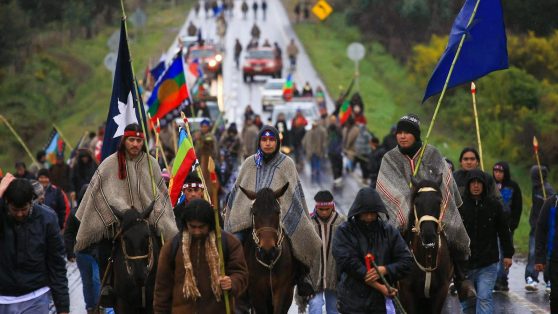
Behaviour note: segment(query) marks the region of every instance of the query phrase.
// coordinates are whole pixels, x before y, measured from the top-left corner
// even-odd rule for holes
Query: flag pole
[[[29,149],[21,138],[15,130],[3,115],[0,115],[0,118],[12,133],[14,136],[22,146],[28,155],[31,159],[33,163],[38,163],[34,156],[32,154]]]
[[[419,157],[416,168],[413,173],[413,176],[416,176],[420,167],[425,150],[428,143],[429,137],[436,119],[439,109],[448,87],[450,79],[452,75],[454,67],[459,56],[461,52],[462,47],[467,35],[468,34],[464,33],[461,38],[456,53],[454,57],[447,76],[441,93],[439,98],[431,121],[429,126],[425,140],[421,148]],[[472,23],[477,11],[478,7],[480,3],[480,0],[477,1],[467,25],[468,28]]]
[[[172,176],[172,169],[170,169],[166,157],[163,147],[162,142],[160,139],[160,129],[161,131],[160,121],[158,117],[157,120],[157,125],[155,129],[156,133],[156,137],[157,141],[156,142],[161,153],[163,161],[167,170],[171,172],[171,178]]]
[[[58,126],[54,123],[52,123],[53,126],[60,135],[62,139],[63,139],[70,150],[70,151],[74,149],[70,143],[65,137]]]
[[[222,242],[222,236],[218,210],[214,206],[215,230],[216,235],[217,241],[216,239],[220,261],[220,269],[221,275],[225,275],[225,270],[223,249]],[[204,187],[204,197],[210,204],[212,203],[204,177],[200,166],[196,167],[197,173],[201,180]],[[223,291],[226,313],[229,314],[231,313],[228,291]],[[187,133],[189,138],[193,141],[191,134],[189,125],[188,120],[184,112],[181,112],[181,116],[184,122]]]
[[[136,101],[138,105],[138,109],[140,118],[142,121],[140,122],[145,138],[145,142],[146,148],[149,141],[149,134],[146,129],[147,129],[145,124],[147,121],[143,114],[143,108],[139,108],[141,104],[139,100],[140,95],[135,76],[132,60],[132,54],[128,42],[128,36],[126,20],[127,19],[124,6],[124,0],[120,0],[122,13],[122,19],[124,22],[124,26],[126,38],[126,42],[130,58],[129,62],[132,74],[132,80],[133,88],[135,89]],[[152,192],[154,199],[156,198],[158,193],[156,187],[156,185],[153,172],[153,168],[150,156],[149,157],[149,150],[147,153],[147,159],[151,181],[152,188]]]
[[[474,116],[475,120],[477,139],[480,157],[480,162],[481,170],[485,171],[484,170],[483,159],[483,153],[481,139],[480,134],[480,130],[478,117],[476,95],[476,86],[474,82],[471,82],[471,91],[473,103]]]
[[[535,135],[533,138],[533,146],[536,159],[538,167],[540,180],[541,180],[541,186],[544,200],[546,200],[547,197],[546,192],[544,185],[544,179],[542,175],[542,170],[539,156],[538,152],[539,148],[539,144],[537,139]]]

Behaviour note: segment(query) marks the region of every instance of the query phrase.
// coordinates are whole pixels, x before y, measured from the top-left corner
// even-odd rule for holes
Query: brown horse
[[[288,183],[275,192],[269,188],[263,188],[257,192],[249,191],[241,187],[240,188],[249,199],[254,200],[251,210],[253,222],[252,239],[245,239],[243,248],[249,271],[249,284],[247,292],[252,311],[258,314],[278,314],[287,313],[292,302],[296,276],[295,263],[292,246],[281,225],[280,215],[281,211],[278,199],[287,191]]]
[[[450,257],[447,241],[442,228],[441,216],[442,212],[442,195],[439,188],[441,184],[441,178],[436,182],[425,180],[417,182],[413,179],[412,207],[409,217],[409,227],[403,235],[405,240],[408,244],[415,261],[411,274],[400,282],[400,298],[403,306],[408,313],[441,313],[448,293],[449,284],[453,274],[453,264]]]
[[[154,228],[146,221],[153,209],[153,203],[142,213],[133,208],[121,213],[113,208],[113,212],[120,222],[120,226],[114,239],[112,249],[114,288],[116,303],[115,309],[116,313],[145,314],[153,313],[153,296],[158,257],[160,249],[160,238],[156,236]]]

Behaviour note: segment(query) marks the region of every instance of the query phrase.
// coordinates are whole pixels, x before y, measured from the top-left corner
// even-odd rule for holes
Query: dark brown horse
[[[249,199],[254,200],[251,210],[251,214],[253,221],[252,239],[246,239],[243,246],[249,273],[249,284],[247,292],[251,305],[252,310],[257,314],[278,314],[287,313],[292,302],[296,276],[295,263],[291,244],[282,227],[280,217],[281,211],[278,199],[287,191],[288,183],[275,192],[269,188],[263,188],[256,193],[239,187]]]
[[[426,180],[416,182],[413,178],[412,206],[409,217],[409,227],[403,235],[405,240],[408,244],[415,261],[410,275],[400,282],[400,298],[403,306],[408,313],[441,313],[448,293],[449,284],[453,274],[453,265],[451,261],[447,241],[442,228],[441,218],[442,210],[442,195],[440,191],[441,177],[437,182]]]
[[[146,221],[153,209],[153,202],[142,214],[133,208],[121,213],[113,208],[113,212],[120,222],[119,228],[113,242],[113,263],[114,293],[116,297],[116,304],[115,309],[116,313],[135,314],[153,313],[153,296],[158,257],[160,249],[160,240],[153,227]]]

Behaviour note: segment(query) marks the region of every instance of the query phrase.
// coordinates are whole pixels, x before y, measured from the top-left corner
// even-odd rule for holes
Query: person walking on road
[[[254,20],[257,20],[257,16],[258,6],[257,0],[254,0],[252,5],[252,9],[254,13]]]
[[[248,5],[246,1],[247,0],[243,0],[241,6],[241,10],[243,15],[243,19],[245,20],[247,16],[247,13],[249,9]]]
[[[322,158],[326,155],[327,145],[327,133],[323,127],[319,126],[317,121],[313,121],[312,125],[312,129],[305,134],[302,142],[302,146],[304,150],[306,157],[310,160],[311,168],[311,183],[321,184],[321,164]]]
[[[342,151],[343,153],[343,138],[341,128],[339,127],[337,117],[334,115],[330,115],[329,119],[329,123],[327,131],[328,135],[328,143],[327,152],[329,160],[331,164],[332,171],[334,182],[334,187],[340,187],[342,182],[343,160]]]
[[[300,1],[295,5],[294,10],[295,15],[296,19],[295,22],[298,23],[300,22],[301,12],[302,10],[301,3]]]
[[[346,221],[346,218],[336,210],[335,205],[334,198],[331,191],[323,190],[316,193],[314,197],[316,204],[313,212],[311,216],[316,231],[320,237],[321,241],[321,252],[315,259],[310,270],[312,278],[319,278],[314,288],[315,293],[308,303],[308,314],[321,314],[324,306],[327,314],[338,314],[336,306],[337,302],[337,274],[335,262],[332,253],[332,240],[340,225]]]
[[[256,22],[254,22],[253,26],[252,26],[250,34],[251,34],[252,40],[260,41],[259,40],[261,32],[259,27],[258,26]],[[257,45],[256,46],[257,48]]]
[[[548,168],[543,165],[539,172],[539,166],[535,165],[530,170],[532,186],[532,205],[529,217],[530,230],[529,235],[529,250],[528,259],[525,271],[525,280],[526,282],[525,289],[530,292],[538,290],[539,276],[539,271],[535,268],[536,248],[536,234],[537,222],[539,218],[542,207],[545,201],[543,191],[543,187],[547,197],[555,194],[555,191],[551,185],[547,182]],[[548,267],[543,271],[543,279],[546,283],[548,291],[551,289]],[[541,178],[539,173],[542,173],[542,181]],[[541,186],[541,181],[545,183]]]
[[[347,157],[348,163],[347,170],[351,173],[354,169],[356,154],[356,149],[355,144],[360,132],[358,127],[355,123],[353,118],[351,115],[346,121],[342,131],[343,137],[343,154]]]
[[[39,183],[43,186],[44,192],[44,204],[54,211],[57,215],[59,227],[60,231],[64,229],[67,210],[69,206],[69,201],[67,204],[67,198],[65,198],[64,192],[59,188],[51,183],[49,170],[45,169],[41,169],[38,173],[38,179]]]
[[[237,70],[238,69],[239,69],[240,58],[242,50],[243,49],[241,44],[238,38],[237,38],[235,42],[234,51],[234,58]]]
[[[252,116],[246,118],[243,129],[241,133],[241,141],[243,145],[243,160],[256,153],[257,145],[257,139],[259,131],[258,127],[254,125]]]
[[[196,36],[198,32],[198,28],[194,25],[192,21],[191,20],[187,28],[187,32],[188,36]]]
[[[353,166],[356,168],[357,165],[360,165],[362,177],[363,184],[368,185],[370,175],[369,170],[370,170],[368,162],[371,154],[372,150],[370,146],[370,142],[373,137],[368,130],[365,124],[357,123],[358,135],[355,141],[354,146],[355,153]]]
[[[374,268],[367,270],[364,257],[369,253],[374,255],[379,271],[393,287],[396,282],[411,272],[413,258],[406,244],[399,231],[393,226],[382,219],[379,214],[387,214],[387,210],[376,190],[368,187],[361,189],[357,194],[348,214],[347,221],[340,225],[334,235],[332,247],[332,254],[335,259],[337,272],[339,280],[337,286],[338,310],[342,313],[386,313],[388,307],[394,311],[394,307],[391,297],[397,295],[397,289],[389,290],[380,279],[378,273]]]
[[[0,252],[0,313],[49,313],[50,295],[59,314],[68,314],[70,305],[64,246],[56,215],[46,207],[33,203],[34,190],[30,180],[14,178],[11,174],[7,174],[0,183]]]
[[[267,3],[267,1],[266,0],[262,0],[261,5],[263,17],[264,22],[266,19]]]
[[[184,211],[183,222],[183,227],[178,234],[164,244],[161,250],[156,277],[153,309],[155,313],[226,313],[223,294],[226,290],[229,294],[230,309],[234,309],[234,299],[240,296],[246,289],[248,285],[248,271],[241,243],[230,233],[222,231],[223,254],[225,274],[221,274],[219,267],[220,263],[216,233],[216,224],[213,209],[209,203],[202,199],[196,199],[189,203]]]
[[[489,194],[486,188],[487,177],[485,173],[479,169],[473,169],[468,172],[467,177],[466,189],[463,199],[463,204],[459,209],[464,224],[470,239],[471,256],[468,263],[467,277],[474,282],[477,294],[476,302],[469,300],[462,302],[463,313],[489,314],[494,313],[493,289],[497,278],[497,271],[499,260],[498,245],[502,248],[503,261],[505,272],[511,267],[514,249],[507,217],[500,202]]]
[[[499,161],[493,167],[493,177],[500,192],[503,200],[504,212],[508,220],[512,239],[515,231],[519,225],[522,209],[522,194],[519,185],[511,179],[511,174],[509,164],[504,161]],[[508,273],[505,268],[503,262],[503,251],[499,243],[500,261],[498,265],[498,275],[495,287],[494,288],[495,291],[509,291],[508,280]]]
[[[292,38],[288,46],[287,47],[287,54],[290,61],[290,66],[293,71],[296,67],[297,55],[298,57],[299,50],[295,42]]]
[[[557,211],[558,205],[558,195],[551,195],[545,202],[540,212],[537,224],[535,241],[536,245],[535,260],[535,270],[538,272],[544,272],[549,274],[549,280],[547,283],[547,287],[558,285],[558,231],[557,233],[558,219]],[[546,292],[550,294],[550,309],[551,313],[558,313],[558,289],[553,289]]]

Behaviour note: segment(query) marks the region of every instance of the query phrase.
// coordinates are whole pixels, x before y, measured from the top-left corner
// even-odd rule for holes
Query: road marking
[[[518,294],[514,292],[507,292],[507,294],[510,300],[524,307],[525,307],[531,311],[531,313],[538,314],[545,314],[550,312],[544,309],[545,308],[540,307],[532,302],[529,301]]]

